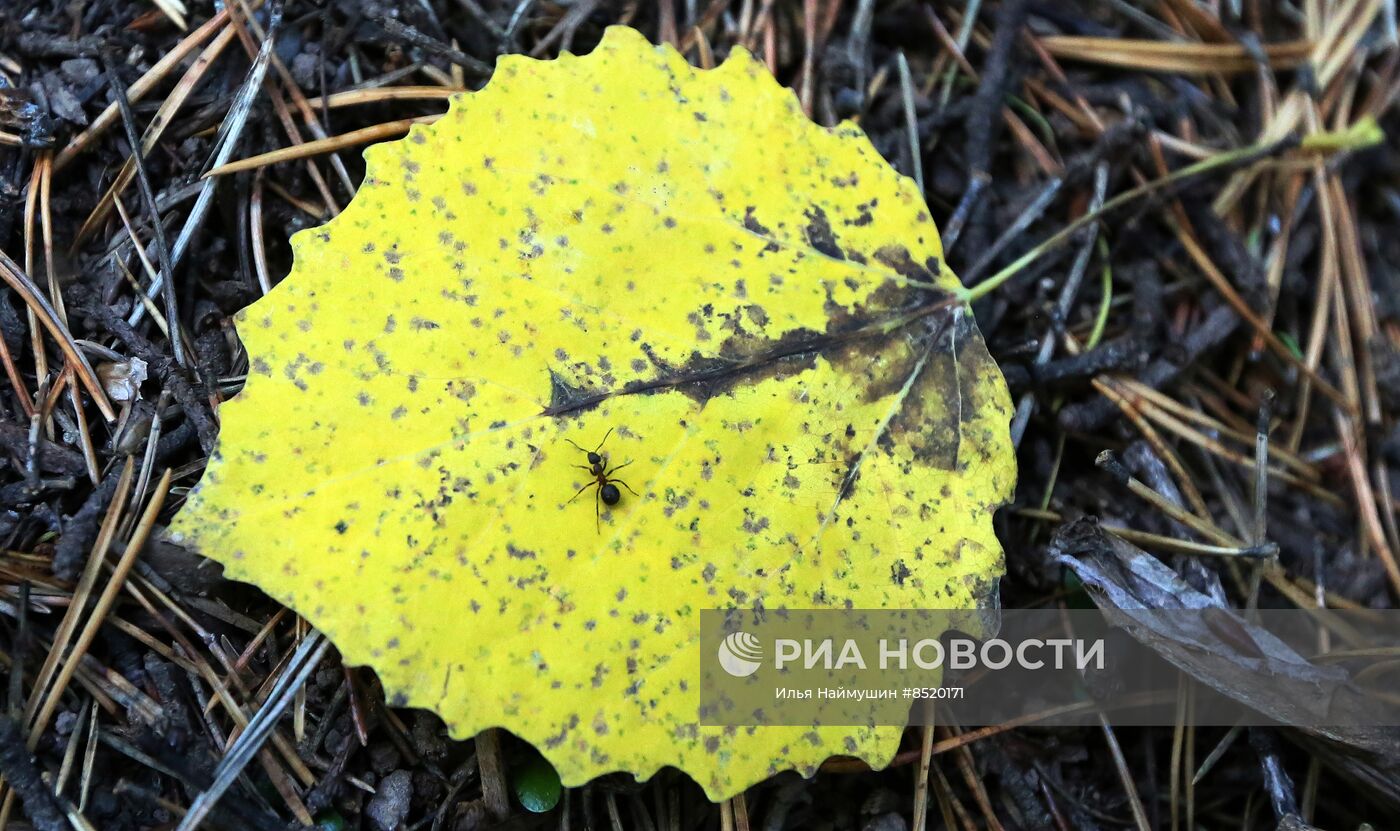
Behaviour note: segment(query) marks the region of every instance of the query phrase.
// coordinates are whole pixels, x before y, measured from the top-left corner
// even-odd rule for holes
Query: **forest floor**
[[[443,113],[450,91],[480,88],[499,54],[587,53],[610,24],[627,24],[708,67],[742,44],[767,64],[819,124],[855,119],[893,166],[918,180],[943,236],[947,262],[967,284],[1000,281],[975,307],[976,319],[1020,409],[1012,427],[1020,469],[1016,500],[997,519],[1008,571],[1000,586],[1005,608],[1072,602],[1083,593],[1052,557],[1072,544],[1059,529],[1084,516],[1170,563],[1231,606],[1393,608],[1400,596],[1400,142],[1400,53],[1393,0],[968,2],[841,0],[569,0],[309,0],[212,6],[207,0],[7,0],[0,9],[0,327],[0,676],[8,679],[0,725],[0,828],[173,828],[211,784],[238,731],[210,681],[235,676],[223,694],[250,716],[287,672],[308,628],[285,608],[156,537],[201,474],[217,433],[217,404],[238,394],[248,363],[229,318],[288,273],[290,235],[339,213],[363,177],[362,144],[401,137],[409,120]],[[607,775],[536,814],[519,804],[527,746],[508,735],[453,742],[433,714],[387,707],[372,671],[343,668],[332,650],[280,717],[275,741],[216,802],[208,828],[693,828],[1152,828],[1400,828],[1400,740],[1318,751],[1293,729],[1121,728],[909,729],[894,765],[880,772],[838,757],[811,780],[782,774],[719,806],[674,769],[643,783]],[[258,160],[204,190],[220,129],[238,130],[230,158]],[[246,83],[275,6],[283,15],[262,89]],[[132,309],[168,260],[175,279],[133,326]],[[163,312],[173,300],[189,353],[178,362]],[[1166,178],[1192,164],[1235,153],[1208,175]],[[1119,209],[1067,236],[1054,236],[1106,203]]]

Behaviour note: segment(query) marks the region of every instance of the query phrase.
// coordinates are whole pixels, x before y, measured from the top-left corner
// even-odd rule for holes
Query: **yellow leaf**
[[[701,608],[975,608],[993,592],[1003,565],[990,518],[1014,487],[1007,390],[941,257],[938,234],[914,185],[891,169],[854,125],[824,130],[804,118],[795,99],[743,50],[705,73],[627,28],[612,28],[593,54],[544,62],[504,56],[486,90],[457,98],[443,120],[367,151],[367,180],[341,217],[294,238],[294,273],[238,318],[250,361],[246,389],[223,409],[220,448],[171,533],[296,609],[334,640],[348,662],[373,666],[396,704],[435,709],[458,738],[499,725],[535,744],[571,786],[616,769],[646,777],[668,764],[688,772],[717,800],[785,768],[809,773],[830,754],[852,754],[882,767],[896,750],[899,728],[707,728],[697,724]],[[585,454],[607,436],[600,451],[626,485],[612,507],[599,502]]]

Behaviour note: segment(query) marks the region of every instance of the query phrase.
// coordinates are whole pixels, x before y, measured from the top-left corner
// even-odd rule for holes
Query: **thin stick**
[[[912,79],[907,59],[902,50],[896,54],[901,88],[901,95],[906,124],[907,140],[910,152],[912,176],[921,194],[925,190],[917,116],[915,110]]]
[[[990,277],[974,286],[961,290],[962,299],[971,303],[992,292],[1050,250],[1069,240],[1082,228],[1091,223],[1100,221],[1105,215],[1139,198],[1196,176],[1211,172],[1219,168],[1241,164],[1254,159],[1271,157],[1284,145],[1276,143],[1257,144],[1218,154],[1210,158],[1178,169],[1160,178],[1146,182],[1107,200],[1098,211],[1087,212]]]
[[[37,746],[38,741],[61,702],[63,693],[82,659],[95,638],[106,616],[111,609],[138,555],[146,543],[169,489],[172,473],[168,468],[152,497],[123,553],[97,602],[83,630],[68,656],[54,683],[44,706],[35,718],[27,739],[27,745],[31,751]]]
[[[933,725],[923,725],[920,729],[921,742],[919,763],[915,776],[915,786],[912,831],[925,831],[927,823],[927,815],[934,730]]]
[[[143,159],[140,139],[126,89],[109,62],[106,66],[106,73],[112,93],[118,104],[126,134],[139,191],[149,213],[157,257],[164,279],[158,275],[156,281],[162,285],[166,319],[172,329],[170,340],[175,361],[182,367],[188,367],[188,362],[181,338],[177,331],[179,320],[174,282],[174,270],[169,246],[157,203]]]
[[[100,481],[100,467],[92,440],[90,428],[83,410],[83,404],[80,388],[73,380],[70,374],[67,386],[79,432],[79,441],[90,481],[95,487]]]
[[[277,72],[283,86],[281,90],[274,86],[265,88],[277,116],[291,142],[295,145],[304,141],[284,98],[283,90],[298,108],[304,124],[315,138],[326,138],[325,133],[316,114],[306,103],[305,96],[274,50],[270,58],[270,68]],[[238,0],[244,12],[233,17],[233,24],[250,58],[258,52],[253,37],[265,38],[265,33],[244,0]],[[314,163],[308,160],[306,166],[310,177],[332,215],[338,214],[340,209],[324,177]],[[354,185],[338,156],[332,153],[330,161],[347,192],[353,193]]]
[[[1004,831],[1004,827],[1000,823],[992,806],[984,784],[976,772],[973,758],[969,747],[965,745],[957,747],[954,753],[955,761],[982,814],[988,828],[992,831]]]
[[[1335,413],[1334,418],[1337,431],[1342,440],[1347,468],[1356,496],[1356,505],[1367,540],[1381,558],[1386,573],[1395,592],[1400,595],[1400,567],[1395,552],[1391,551],[1379,518],[1375,496],[1363,460],[1359,441],[1355,433],[1352,420],[1346,418],[1340,413]]]
[[[271,286],[263,228],[263,188],[265,171],[260,168],[254,177],[249,203],[250,242],[257,281],[263,294],[271,292]]]
[[[32,416],[34,411],[33,404],[20,372],[14,361],[2,331],[0,331],[0,360],[4,365],[7,377],[26,417]]]
[[[114,488],[112,500],[105,515],[85,568],[72,594],[72,603],[54,633],[49,654],[35,677],[32,691],[24,712],[24,723],[27,727],[33,723],[50,682],[81,618],[126,503],[134,470],[134,462],[129,456]]]
[[[1039,41],[1052,56],[1107,66],[1123,67],[1139,70],[1202,74],[1221,74],[1257,71],[1257,64],[1251,51],[1244,46],[1231,43],[1196,43],[1072,36],[1046,36]],[[1272,69],[1292,69],[1306,62],[1315,45],[1307,40],[1264,45],[1263,51]]]
[[[464,92],[463,88],[436,86],[400,86],[396,87],[383,87],[341,91],[322,97],[307,98],[308,105],[314,109],[329,109],[388,101],[409,100],[445,100]]]
[[[1354,409],[1345,395],[1307,366],[1272,330],[1267,323],[1256,313],[1207,256],[1192,232],[1183,228],[1178,237],[1190,257],[1201,269],[1205,276],[1230,305],[1256,332],[1259,337],[1281,358],[1307,373],[1318,389],[1349,410]]]
[[[0,279],[19,295],[55,340],[103,415],[109,423],[116,420],[116,414],[92,368],[67,329],[61,322],[57,313],[27,275],[4,251],[0,249]]]
[[[348,147],[376,142],[405,133],[413,124],[430,124],[439,119],[442,115],[433,115],[397,120],[355,130],[344,134],[302,143],[219,165],[204,174],[205,180],[247,170],[255,169],[278,163],[298,160],[333,152]]]
[[[267,34],[223,125],[215,142],[215,150],[210,167],[217,167],[227,162],[233,151],[251,110],[252,104],[262,87],[275,40],[282,18],[282,2],[270,3],[270,19]],[[211,204],[217,178],[206,178],[171,253],[172,267],[177,266],[185,253]],[[136,325],[146,313],[143,305],[137,305],[128,317],[128,323]],[[153,298],[162,290],[159,277],[147,290],[147,296]],[[176,321],[170,321],[173,328]]]
[[[33,274],[35,267],[34,241],[38,238],[35,231],[39,212],[38,203],[43,171],[42,165],[36,164],[31,176],[26,201],[24,223],[24,274]],[[43,329],[33,308],[27,308],[26,312],[30,338],[30,343],[35,365],[36,380],[44,378],[49,374],[48,359],[43,338]],[[32,416],[34,409],[32,404],[25,408],[26,414]]]
[[[1133,477],[1129,473],[1115,457],[1112,451],[1104,450],[1096,459],[1096,465],[1104,469],[1131,492],[1147,501],[1167,515],[1220,545],[1242,547],[1242,542],[1209,522],[1179,507],[1154,490]]]
[[[134,158],[139,155],[143,158],[151,153],[166,130],[173,123],[173,119],[213,63],[232,40],[234,33],[232,29],[226,29],[217,35],[194,61],[169,94],[167,94],[149,123],[139,145],[131,145],[132,157],[126,160],[112,182],[76,233],[70,250],[77,250],[90,234],[106,221],[115,200],[127,188],[135,174]],[[127,90],[127,101],[134,100],[131,90]]]
[[[130,101],[139,101],[192,52],[228,23],[230,14],[226,4],[207,21],[178,43],[175,48],[166,53],[142,77],[132,84],[128,91]],[[58,154],[54,161],[54,172],[60,171],[119,118],[118,105],[114,101],[98,115],[87,129],[73,138],[67,147]],[[260,5],[262,0],[254,0],[255,5]]]
[[[1139,831],[1151,831],[1151,826],[1120,745],[1112,728],[1103,714],[1099,713],[1098,718],[1121,781],[1128,797],[1133,816]]]
[[[216,771],[213,784],[195,799],[175,831],[192,831],[200,826],[214,806],[254,757],[273,731],[279,719],[326,653],[331,643],[315,631],[299,645],[286,672],[282,676],[266,703],[248,724],[247,728],[223,759]]]
[[[41,155],[36,169],[40,172],[40,221],[44,248],[45,270],[49,286],[50,298],[59,320],[66,326],[67,322],[66,311],[55,268],[54,250],[52,232],[51,199],[52,164],[52,153],[46,150]]]
[[[154,281],[159,273],[150,262],[144,247],[137,236],[129,215],[120,196],[114,196],[113,204],[132,244],[132,248],[149,281]],[[146,296],[140,283],[121,258],[113,254],[113,261],[136,293],[138,300],[144,304],[157,327],[168,338],[172,337],[164,316],[150,298]]]

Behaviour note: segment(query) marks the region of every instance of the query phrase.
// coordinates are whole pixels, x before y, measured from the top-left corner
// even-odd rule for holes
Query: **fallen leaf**
[[[1310,661],[1264,627],[1252,623],[1216,599],[1196,589],[1162,562],[1123,539],[1110,535],[1092,520],[1079,520],[1058,528],[1049,546],[1051,558],[1074,571],[1106,618],[1192,678],[1284,725],[1301,725],[1283,730],[1284,735],[1304,747],[1332,771],[1346,777],[1393,807],[1400,807],[1400,728],[1362,726],[1372,720],[1377,724],[1394,723],[1373,712],[1369,720],[1362,708],[1381,706],[1385,702],[1359,693],[1351,684],[1353,679],[1339,667]],[[1334,726],[1317,726],[1324,713],[1337,719]],[[1162,614],[1164,610],[1199,610],[1201,614]]]
[[[546,62],[503,56],[487,89],[457,98],[442,121],[366,151],[369,173],[350,207],[331,223],[295,236],[293,274],[237,319],[250,359],[246,389],[223,408],[220,446],[171,533],[297,610],[333,639],[349,663],[373,666],[394,703],[435,709],[457,738],[502,726],[534,744],[571,786],[617,769],[645,778],[667,764],[687,771],[717,800],[787,768],[810,774],[830,754],[856,755],[879,768],[896,752],[900,728],[772,727],[727,732],[697,724],[700,608],[975,608],[993,598],[1003,559],[990,520],[1015,483],[1007,389],[973,322],[961,284],[942,264],[939,237],[916,186],[890,168],[855,125],[824,129],[805,119],[795,98],[742,49],[714,71],[698,71],[630,29],[613,28],[592,54]],[[595,449],[623,481],[616,504],[603,504],[584,450]]]

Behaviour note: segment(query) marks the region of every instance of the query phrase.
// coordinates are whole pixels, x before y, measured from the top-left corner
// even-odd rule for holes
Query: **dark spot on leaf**
[[[745,210],[745,215],[743,221],[743,226],[748,230],[754,233],[764,236],[768,236],[771,232],[767,227],[760,223],[754,214],[755,210],[755,206],[748,206]]]
[[[837,259],[845,259],[841,249],[837,244],[829,222],[825,213],[819,206],[813,205],[803,213],[809,221],[804,230],[805,238],[811,247],[825,255]]]
[[[587,405],[587,401],[595,401],[602,394],[571,383],[566,377],[551,369],[550,373],[551,391],[550,403],[547,412],[552,413],[563,413]]]

